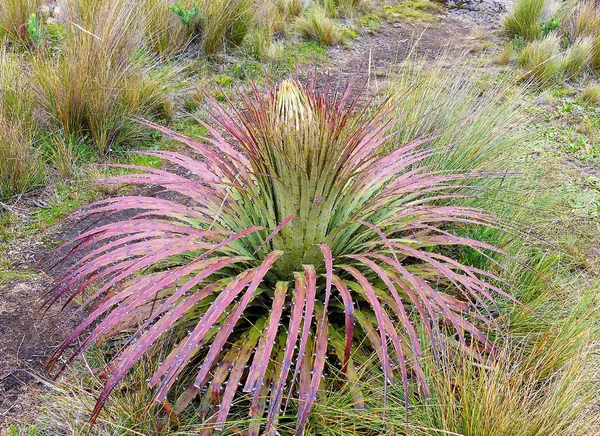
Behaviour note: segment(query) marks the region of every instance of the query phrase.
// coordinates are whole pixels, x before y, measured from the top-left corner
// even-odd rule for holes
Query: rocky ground
[[[500,19],[510,6],[512,0],[447,0],[446,4],[449,9],[448,16],[454,18],[474,23],[495,29],[500,27]]]

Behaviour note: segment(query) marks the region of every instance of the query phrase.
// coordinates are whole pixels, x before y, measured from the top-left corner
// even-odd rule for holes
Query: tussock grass
[[[571,37],[591,36],[600,32],[600,11],[596,0],[580,0],[575,2],[574,1],[566,2],[565,10],[564,14],[567,31]]]
[[[305,7],[306,3],[304,0],[276,0],[275,3],[276,7],[290,17],[294,17],[300,15],[303,11]]]
[[[580,37],[569,47],[564,56],[563,64],[563,68],[569,75],[574,75],[581,71],[589,65],[592,59],[594,47],[594,40],[590,37]]]
[[[567,22],[567,29],[569,37],[573,39],[584,37],[590,37],[593,41],[593,45],[590,63],[592,67],[600,69],[600,6],[596,0],[582,0],[571,4],[569,18]]]
[[[32,42],[27,23],[32,14],[36,13],[42,4],[42,0],[3,0],[0,3],[0,43],[5,39],[12,43],[19,44],[27,44]]]
[[[121,0],[92,2],[87,6],[80,1],[70,5],[69,12],[73,24],[67,26],[64,40],[58,55],[50,51],[41,51],[30,61],[38,104],[45,113],[49,124],[60,129],[65,137],[85,137],[91,142],[100,155],[105,154],[111,147],[132,142],[140,138],[141,129],[132,121],[132,117],[151,117],[163,107],[168,107],[167,95],[173,78],[167,68],[158,68],[153,59],[139,52],[142,31],[136,4]]]
[[[249,30],[245,37],[243,45],[246,52],[257,59],[264,60],[267,58],[267,54],[272,44],[270,32],[268,26],[257,26]]]
[[[37,125],[33,115],[34,109],[29,93],[29,81],[22,68],[21,59],[3,50],[0,53],[0,199],[6,199],[23,192],[39,184],[42,178],[42,168],[38,158],[39,153],[35,146],[36,142]]]
[[[254,11],[252,0],[205,0],[204,5],[202,10],[206,21],[203,31],[203,45],[205,53],[214,55],[223,44],[228,43],[235,45],[241,44],[248,30],[248,23],[252,22]]]
[[[497,159],[521,139],[518,133],[511,130],[511,126],[517,124],[521,117],[520,106],[520,94],[513,92],[513,83],[508,80],[503,80],[497,83],[485,78],[467,66],[453,67],[451,75],[447,73],[448,69],[445,58],[442,56],[441,60],[432,64],[410,59],[404,63],[397,77],[391,84],[391,92],[397,93],[399,103],[397,114],[399,121],[397,127],[400,131],[397,142],[402,144],[420,137],[434,137],[430,145],[442,148],[446,151],[433,157],[435,165],[451,171],[477,168],[495,169],[502,163]]]
[[[139,6],[143,13],[144,34],[145,42],[154,51],[163,56],[173,55],[183,51],[200,31],[200,25],[198,17],[193,17],[189,24],[183,23],[181,19],[169,9],[174,3],[169,0],[143,0]],[[186,10],[192,9],[197,2],[190,0],[177,2],[181,7]]]
[[[587,104],[592,105],[597,105],[600,101],[600,84],[591,82],[589,82],[585,87],[582,94],[582,100]]]
[[[420,410],[419,421],[428,426],[471,436],[484,435],[548,435],[565,434],[582,436],[592,434],[591,422],[581,421],[580,416],[593,400],[597,386],[586,369],[591,361],[594,348],[592,341],[597,332],[596,320],[593,314],[593,295],[584,298],[566,319],[549,326],[547,333],[530,345],[524,342],[509,345],[502,349],[498,358],[488,362],[475,362],[466,355],[441,366],[441,370],[432,366],[431,375],[436,386],[436,398]]]
[[[524,79],[531,80],[539,84],[547,84],[556,79],[563,73],[566,65],[561,54],[561,41],[557,34],[551,33],[542,39],[533,41],[527,44],[517,57],[517,63],[526,69],[524,75]]]
[[[512,46],[510,43],[506,43],[502,48],[501,52],[498,55],[496,60],[498,64],[503,65],[507,65],[510,61],[512,57],[514,51]]]
[[[540,23],[549,0],[515,0],[510,11],[503,19],[502,24],[506,32],[512,37],[518,35],[530,41],[539,38],[542,34]]]
[[[322,7],[314,6],[306,11],[305,15],[298,17],[294,23],[293,27],[296,34],[305,39],[315,41],[322,45],[334,45],[342,42],[342,36],[334,21],[328,17],[325,10]]]
[[[434,396],[423,404],[414,398],[407,415],[401,393],[394,387],[384,392],[381,381],[382,375],[373,374],[371,382],[360,385],[367,403],[365,412],[352,407],[352,396],[348,390],[335,391],[316,407],[310,421],[313,434],[344,435],[359,435],[371,430],[375,434],[408,434],[422,436],[446,435],[483,436],[524,436],[533,434],[547,436],[561,434],[579,436],[595,434],[591,422],[580,418],[587,405],[593,401],[595,384],[587,368],[594,357],[591,342],[595,329],[588,308],[582,308],[583,303],[590,304],[589,297],[564,320],[556,323],[530,350],[524,342],[508,344],[500,349],[498,357],[486,362],[477,361],[467,355],[461,355],[449,349],[438,367],[429,356],[428,374],[434,386]]]

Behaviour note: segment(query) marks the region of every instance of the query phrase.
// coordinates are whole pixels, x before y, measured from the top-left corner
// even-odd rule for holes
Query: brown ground
[[[69,313],[60,313],[60,306],[54,306],[44,317],[36,314],[39,305],[39,298],[53,281],[36,262],[45,254],[43,239],[62,240],[61,226],[56,226],[45,235],[22,241],[12,241],[7,255],[14,272],[19,274],[16,279],[0,282],[0,433],[5,424],[27,422],[37,413],[39,395],[36,395],[42,387],[42,380],[47,377],[43,367],[47,358],[67,331],[75,325],[70,319]]]
[[[448,58],[457,60],[470,56],[480,55],[484,40],[494,41],[500,38],[491,32],[494,30],[470,21],[443,17],[439,23],[426,24],[418,22],[404,22],[385,25],[378,31],[371,35],[362,36],[347,47],[337,47],[330,50],[330,63],[319,69],[321,74],[330,76],[337,86],[342,86],[350,80],[354,80],[357,90],[367,84],[367,93],[372,94],[380,90],[389,79],[393,77],[402,61],[412,54],[419,60],[424,57],[431,60],[447,54]],[[498,44],[492,44],[496,49]],[[473,29],[477,29],[474,34]]]

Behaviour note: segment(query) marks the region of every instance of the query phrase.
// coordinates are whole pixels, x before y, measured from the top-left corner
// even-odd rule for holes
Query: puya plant
[[[361,346],[375,351],[380,361],[386,384],[402,383],[407,404],[412,391],[427,398],[429,391],[420,360],[425,345],[437,356],[446,346],[461,346],[483,355],[495,350],[487,333],[497,325],[497,296],[512,300],[499,276],[457,261],[456,246],[493,253],[501,251],[483,242],[459,236],[460,226],[498,226],[499,222],[476,208],[452,205],[453,197],[463,197],[475,174],[448,174],[422,163],[439,151],[427,149],[427,138],[391,147],[394,106],[388,102],[372,112],[358,111],[349,86],[340,94],[318,89],[314,79],[305,84],[287,80],[263,93],[254,87],[242,96],[242,108],[227,108],[211,100],[211,113],[219,128],[198,119],[212,135],[201,142],[148,122],[143,123],[190,147],[201,160],[171,151],[145,151],[140,154],[158,157],[184,170],[176,171],[120,165],[139,173],[114,176],[99,183],[162,186],[165,195],[116,197],[95,202],[77,213],[80,219],[95,220],[111,217],[68,242],[66,258],[76,259],[47,294],[48,306],[64,297],[68,303],[88,289],[84,305],[94,309],[56,351],[48,364],[59,371],[93,344],[111,339],[116,346],[112,362],[104,369],[105,385],[91,417],[93,423],[111,392],[142,357],[158,344],[170,344],[169,353],[147,382],[155,389],[154,402],[167,402],[176,415],[193,402],[208,417],[213,429],[223,429],[234,404],[248,404],[251,418],[267,417],[252,423],[248,435],[274,434],[286,407],[297,407],[296,434],[302,434],[326,371],[336,367],[352,387],[357,408],[363,404],[358,386]]]

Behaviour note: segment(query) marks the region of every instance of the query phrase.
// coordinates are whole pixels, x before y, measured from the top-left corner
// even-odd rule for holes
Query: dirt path
[[[485,8],[485,15],[480,15],[473,11],[470,16],[452,12],[465,9],[449,9],[446,15],[440,17],[440,21],[435,23],[424,23],[419,21],[384,24],[380,30],[370,35],[364,35],[352,42],[348,48],[341,47],[330,49],[330,63],[321,69],[321,72],[327,74],[338,84],[344,84],[349,80],[354,80],[359,88],[366,84],[370,92],[377,91],[382,88],[389,79],[393,78],[398,66],[412,53],[417,58],[433,59],[447,54],[448,59],[463,60],[466,56],[479,57],[486,46],[482,41],[488,41],[493,50],[499,46],[500,37],[495,34],[496,26],[490,24],[486,18],[491,12]],[[494,22],[499,22],[499,18],[505,9],[499,2],[485,0],[481,2],[498,5],[493,10],[498,11]]]
[[[39,404],[39,392],[42,387],[41,381],[45,378],[44,364],[48,357],[60,342],[66,332],[75,326],[68,310],[61,312],[59,305],[53,307],[43,316],[35,312],[40,308],[39,298],[50,287],[52,280],[37,263],[46,253],[46,240],[61,240],[66,233],[61,226],[56,226],[44,234],[40,234],[30,239],[11,241],[8,252],[2,254],[7,256],[11,266],[11,274],[0,283],[0,433],[4,426],[13,423],[29,422],[36,415]]]

